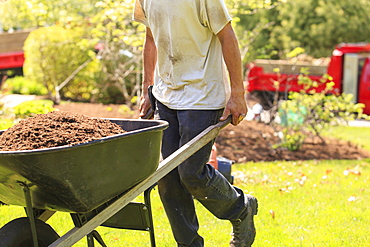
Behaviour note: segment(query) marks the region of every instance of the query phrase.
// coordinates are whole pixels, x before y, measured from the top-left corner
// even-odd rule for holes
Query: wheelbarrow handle
[[[225,127],[230,123],[232,122],[232,115],[230,114],[225,120],[218,122],[215,126],[219,127],[221,129]]]

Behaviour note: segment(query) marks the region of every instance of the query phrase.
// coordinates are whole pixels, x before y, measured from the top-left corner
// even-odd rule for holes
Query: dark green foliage
[[[279,58],[285,58],[285,55],[297,47],[301,47],[310,55],[316,57],[323,57],[330,56],[335,45],[344,42],[370,42],[370,27],[368,24],[370,20],[370,2],[366,0],[351,1],[345,0],[330,0],[326,1],[314,0],[289,0],[287,1],[277,1],[276,7],[270,7],[266,6],[258,11],[246,13],[241,11],[237,12],[238,24],[238,36],[242,35],[241,30],[252,30],[258,25],[262,23],[272,23],[270,25],[259,32],[258,37],[254,37],[250,45],[247,60],[253,60],[256,58],[276,58],[276,52]],[[271,50],[276,51],[270,56]]]

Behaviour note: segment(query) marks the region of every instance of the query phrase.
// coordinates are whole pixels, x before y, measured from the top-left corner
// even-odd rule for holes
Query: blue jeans
[[[178,246],[189,246],[193,247],[204,246],[203,238],[198,233],[199,225],[195,210],[193,198],[196,199],[214,215],[220,219],[237,219],[242,218],[245,210],[244,195],[241,190],[231,185],[224,176],[207,163],[209,159],[214,140],[213,140],[164,177],[158,183],[159,193],[172,229],[174,236]],[[222,115],[224,109],[216,110],[172,110],[157,101],[156,105],[155,118],[164,120],[169,123],[169,127],[164,132],[162,147],[162,157],[166,158],[209,126],[217,123]]]

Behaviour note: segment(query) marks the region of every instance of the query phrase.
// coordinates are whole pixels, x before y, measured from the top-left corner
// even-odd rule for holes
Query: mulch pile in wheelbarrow
[[[61,146],[69,145],[69,146],[92,141],[117,134],[121,134],[126,132],[118,125],[108,120],[88,117],[84,115],[76,113],[61,111],[55,111],[47,114],[41,114],[22,120],[17,124],[5,131],[0,136],[0,151],[8,151],[27,150],[47,148]]]

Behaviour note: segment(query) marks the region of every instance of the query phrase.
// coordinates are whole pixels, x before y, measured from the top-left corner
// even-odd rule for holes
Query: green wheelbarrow
[[[41,247],[48,246],[52,247],[71,246],[86,236],[89,247],[94,247],[94,239],[102,246],[106,246],[103,240],[95,229],[99,226],[104,226],[125,229],[150,231],[151,247],[155,247],[155,240],[150,201],[150,192],[156,182],[217,136],[218,132],[230,122],[230,117],[228,120],[209,127],[166,159],[160,162],[160,151],[163,132],[168,126],[168,122],[157,120],[142,120],[108,119],[120,126],[128,132],[77,145],[24,151],[0,151],[0,201],[9,205],[16,205],[25,207],[27,216],[10,221],[0,229],[0,247]],[[45,222],[57,211],[70,213],[75,227],[61,237]],[[144,203],[131,202],[138,196],[144,192]]]

